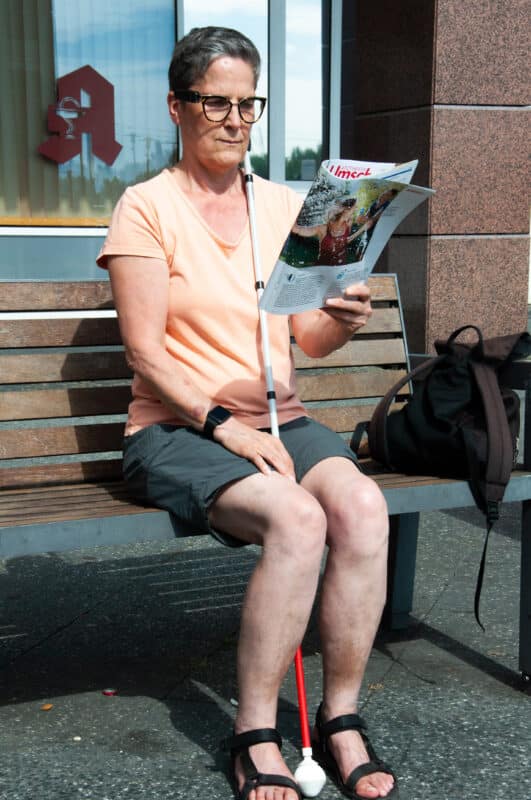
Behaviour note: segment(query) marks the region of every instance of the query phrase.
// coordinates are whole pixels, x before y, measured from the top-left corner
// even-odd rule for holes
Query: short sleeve
[[[149,257],[166,260],[158,214],[151,198],[141,191],[141,185],[127,188],[116,206],[113,212],[106,239],[96,259],[97,264],[103,268],[107,268],[107,257],[113,255],[121,255]]]

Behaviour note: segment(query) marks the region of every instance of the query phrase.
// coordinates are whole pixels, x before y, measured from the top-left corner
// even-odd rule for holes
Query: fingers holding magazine
[[[372,313],[370,290],[366,284],[361,283],[357,283],[349,286],[345,289],[342,296],[327,299],[325,305],[322,310],[335,320],[348,328],[350,333],[354,333],[367,323]]]

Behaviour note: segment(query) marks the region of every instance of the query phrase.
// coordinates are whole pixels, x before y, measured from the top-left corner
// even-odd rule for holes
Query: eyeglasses
[[[233,106],[237,106],[239,115],[242,121],[248,124],[252,124],[258,121],[262,115],[266,104],[266,98],[262,97],[248,97],[234,103],[227,97],[214,95],[203,95],[196,91],[192,90],[174,90],[173,95],[177,99],[192,103],[201,103],[204,115],[207,120],[214,122],[222,122],[226,120],[231,113]]]

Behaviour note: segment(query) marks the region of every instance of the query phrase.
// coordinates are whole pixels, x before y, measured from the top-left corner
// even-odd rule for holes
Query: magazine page
[[[327,298],[340,296],[350,284],[366,281],[383,249],[396,228],[409,213],[432,194],[434,190],[409,184],[419,161],[415,160],[402,164],[337,160],[323,162],[281,252],[279,259],[261,297],[260,307],[272,313],[289,314],[321,307]]]

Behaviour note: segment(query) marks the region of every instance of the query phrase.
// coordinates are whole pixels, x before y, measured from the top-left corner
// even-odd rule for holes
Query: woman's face
[[[171,91],[168,96],[169,113],[174,123],[180,126],[183,149],[182,163],[201,168],[214,173],[222,173],[235,168],[242,161],[248,146],[251,126],[240,119],[237,106],[233,106],[227,119],[222,122],[211,122],[204,116],[201,103],[189,103],[175,99]],[[227,56],[223,56],[212,61],[204,76],[189,88],[203,94],[218,95],[228,97],[233,103],[255,94],[254,76],[252,67],[245,61]]]

